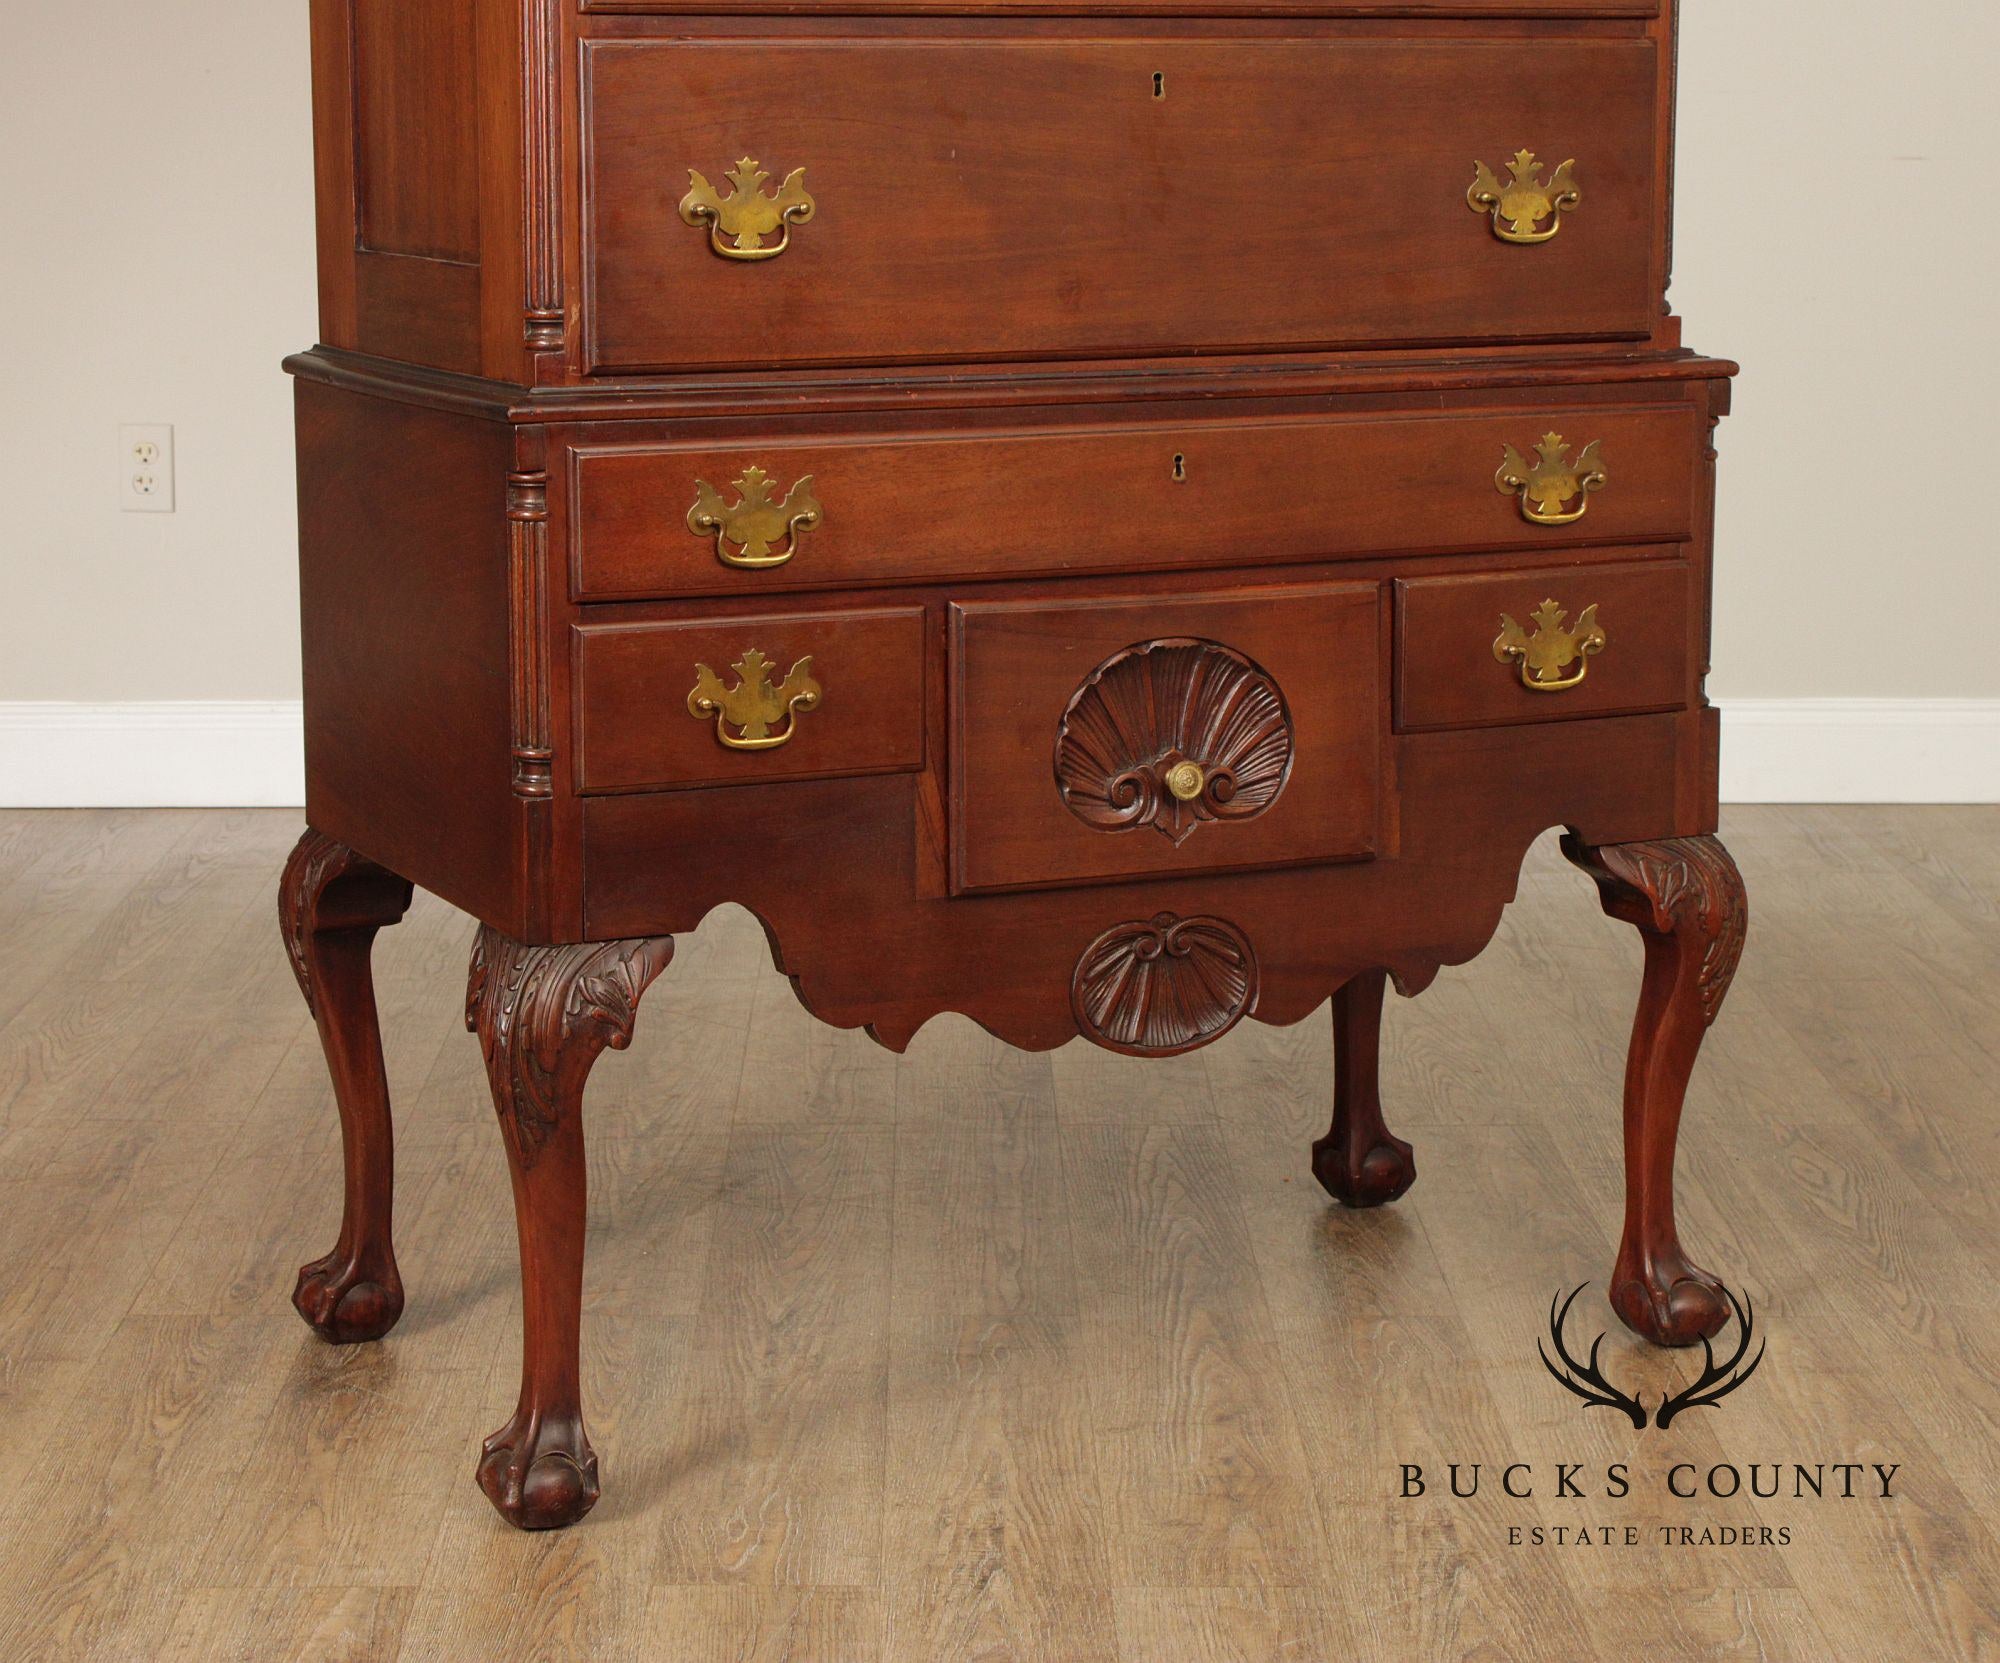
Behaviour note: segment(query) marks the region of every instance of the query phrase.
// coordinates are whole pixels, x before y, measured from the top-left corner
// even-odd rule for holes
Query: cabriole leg
[[[1416,1180],[1412,1146],[1390,1134],[1384,1121],[1379,1092],[1379,1051],[1381,1019],[1387,979],[1385,971],[1374,970],[1355,977],[1336,993],[1333,1003],[1335,1086],[1333,1119],[1329,1133],[1312,1145],[1312,1171],[1327,1192],[1351,1208],[1379,1207],[1400,1197]]]
[[[301,1268],[292,1301],[310,1326],[330,1342],[346,1344],[381,1338],[402,1313],[405,1298],[392,1247],[393,1131],[370,961],[376,931],[400,921],[412,902],[412,885],[333,839],[308,828],[287,861],[279,893],[280,928],[297,978],[314,1017],[330,1071],[341,1122],[345,1176],[342,1223],[334,1250]]]
[[[1564,837],[1564,853],[1595,879],[1606,914],[1637,926],[1645,943],[1644,977],[1628,1055],[1624,1092],[1626,1215],[1611,1291],[1611,1304],[1630,1329],[1660,1345],[1685,1346],[1709,1337],[1722,1327],[1730,1310],[1718,1279],[1686,1259],[1678,1237],[1673,1202],[1674,1162],[1685,1090],[1706,1030],[1719,1012],[1737,967],[1746,933],[1747,910],[1741,876],[1721,842],[1710,836],[1590,847],[1572,835]]]
[[[523,1529],[559,1528],[580,1519],[599,1498],[598,1464],[583,1426],[579,1372],[580,1313],[585,1235],[586,1180],[581,1104],[589,1069],[604,1049],[629,1046],[639,998],[672,957],[672,938],[529,947],[483,925],[474,941],[466,1022],[479,1036],[510,1165],[520,1247],[524,1324],[522,1381],[516,1414],[485,1442],[476,1475],[480,1487],[507,1521]]]

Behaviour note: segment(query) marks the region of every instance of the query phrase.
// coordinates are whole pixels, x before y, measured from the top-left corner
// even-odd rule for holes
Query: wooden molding
[[[524,161],[523,226],[526,286],[524,339],[531,352],[561,352],[565,343],[565,312],[562,280],[560,147],[561,123],[559,0],[521,0],[523,37],[522,130]]]
[[[547,635],[547,562],[548,478],[546,471],[509,473],[506,506],[510,537],[510,579],[509,638],[511,658],[520,669],[512,682],[513,791],[522,798],[545,799],[553,795],[553,754]]]

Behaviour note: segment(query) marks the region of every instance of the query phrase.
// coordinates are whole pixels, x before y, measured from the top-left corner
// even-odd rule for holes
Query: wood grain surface
[[[588,39],[581,46],[578,95],[584,136],[582,254],[587,365],[598,375],[678,368],[1142,355],[1256,349],[1649,337],[1657,320],[1650,259],[1664,197],[1655,172],[1663,60],[1652,39],[1541,38],[1527,57],[1510,39],[1370,40],[1324,35],[1303,24],[1291,38],[928,36],[785,39]],[[817,205],[783,255],[753,268],[714,256],[708,233],[674,211],[691,168],[730,191],[722,171],[746,156],[768,173],[767,194],[798,167]],[[1475,156],[1495,167],[1521,146],[1580,162],[1587,204],[1525,262],[1467,208]],[[774,100],[774,85],[811,95]]]
[[[1390,552],[1528,549],[1680,538],[1690,530],[1696,413],[1688,405],[1612,410],[1542,401],[1512,411],[1260,420],[1092,424],[1074,408],[1024,431],[996,424],[896,438],[827,431],[800,438],[752,435],[725,449],[711,438],[602,441],[587,426],[564,429],[575,599],[594,601],[778,592],[859,584],[1254,564]],[[779,502],[799,478],[810,477],[823,512],[786,565],[745,571],[717,560],[713,538],[691,532],[685,516],[705,480],[733,507],[742,493],[731,485],[752,465],[765,469]],[[1587,517],[1566,528],[1530,524],[1493,481],[1507,444],[1524,447],[1552,429],[1617,458],[1616,485],[1592,496]]]
[[[1757,1377],[1724,1405],[1641,1435],[1559,1392],[1533,1355],[1554,1282],[1600,1278],[1620,1218],[1618,1093],[1640,948],[1544,841],[1489,955],[1385,1013],[1381,1097],[1424,1176],[1392,1209],[1332,1207],[1307,1167],[1329,1111],[1330,1023],[1242,1027],[1197,1055],[1151,1065],[1078,1046],[1027,1056],[945,1016],[898,1058],[802,1013],[747,914],[712,914],[652,989],[632,1052],[602,1062],[593,1080],[584,1368],[593,1439],[615,1480],[584,1525],[550,1537],[508,1531],[464,1477],[479,1439],[514,1401],[517,1287],[504,1161],[456,981],[472,926],[428,894],[374,949],[389,1075],[399,1112],[397,1249],[409,1305],[386,1342],[327,1348],[288,1309],[291,1268],[331,1241],[340,1214],[335,1108],[316,1036],[270,927],[270,876],[299,832],[295,813],[0,813],[0,1656],[28,1659],[618,1659],[1206,1663],[1212,1659],[1991,1659],[2000,1629],[2000,1307],[1991,1272],[2000,1239],[1992,1081],[2000,1059],[2000,809],[1728,810],[1722,828],[1756,898],[1758,939],[1691,1087],[1680,1191],[1683,1229],[1744,1275],[1770,1352]],[[1491,1481],[1507,1461],[1584,1463],[1897,1462],[1892,1502],[1795,1499],[1510,1503]],[[1785,1547],[1509,1548],[1509,1524],[1578,1521],[1788,1528]],[[1653,1397],[1699,1362],[1625,1336],[1596,1282],[1571,1321],[1584,1339],[1607,1329],[1605,1369]],[[1477,1499],[1402,1502],[1399,1463],[1483,1462]]]

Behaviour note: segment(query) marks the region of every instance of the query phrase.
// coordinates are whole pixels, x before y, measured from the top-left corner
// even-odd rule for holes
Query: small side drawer
[[[1371,582],[1249,588],[1206,594],[1028,602],[965,602],[951,607],[951,886],[958,893],[1368,858],[1378,850],[1384,717],[1380,667],[1381,589]]]
[[[586,624],[574,628],[578,789],[584,792],[623,791],[916,770],[923,758],[923,611],[910,607],[644,623]]]
[[[1680,560],[1541,568],[1502,575],[1407,579],[1396,582],[1397,724],[1400,731],[1502,725],[1673,709],[1690,699],[1690,567]]]

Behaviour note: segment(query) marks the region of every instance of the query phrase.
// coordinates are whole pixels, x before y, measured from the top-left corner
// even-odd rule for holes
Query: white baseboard
[[[0,807],[300,806],[304,797],[300,705],[297,701],[84,702],[0,702]],[[2000,699],[1761,699],[1724,702],[1722,799],[1742,803],[1869,802],[2000,802]]]
[[[300,807],[304,801],[302,705],[295,701],[0,702],[0,807]]]

